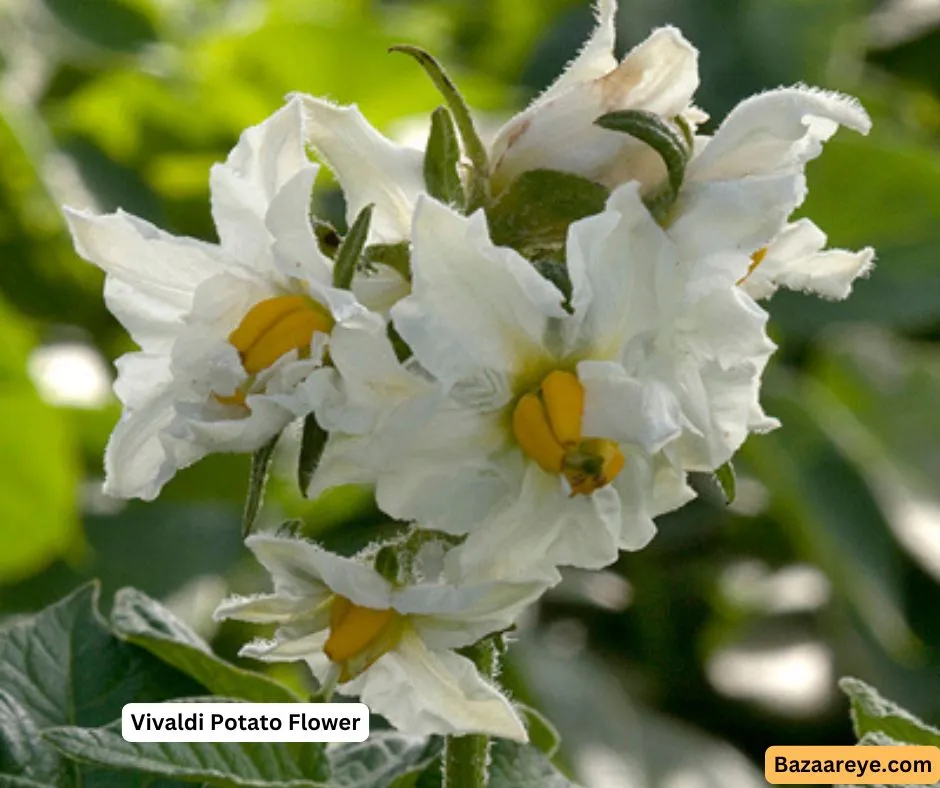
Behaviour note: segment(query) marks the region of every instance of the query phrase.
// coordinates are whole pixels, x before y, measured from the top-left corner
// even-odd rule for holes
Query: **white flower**
[[[616,0],[600,0],[597,7],[598,25],[578,56],[548,89],[525,110],[508,121],[497,134],[491,147],[491,184],[497,194],[524,171],[538,169],[563,170],[611,187],[635,179],[646,185],[658,183],[667,175],[660,157],[645,144],[629,136],[600,128],[593,124],[598,117],[617,110],[643,110],[658,115],[667,124],[680,115],[691,128],[708,117],[690,105],[699,83],[697,50],[673,27],[658,28],[618,64],[614,56]]]
[[[214,165],[211,174],[212,211],[220,240],[218,245],[169,234],[123,211],[103,216],[65,209],[77,252],[106,271],[105,300],[142,350],[119,358],[115,389],[125,409],[107,447],[105,491],[114,496],[152,499],[176,471],[215,451],[250,451],[260,447],[303,411],[297,388],[319,366],[329,333],[382,322],[358,304],[351,293],[331,288],[331,263],[319,251],[306,214],[317,168],[305,157],[301,107],[295,100],[261,124],[246,131],[224,164]]]
[[[616,189],[603,213],[573,224],[568,235],[567,263],[572,283],[571,313],[565,310],[563,294],[516,251],[491,244],[482,212],[466,218],[430,198],[420,198],[414,222],[414,291],[391,310],[395,327],[414,352],[414,360],[444,388],[447,398],[401,396],[413,408],[407,429],[377,449],[362,425],[334,423],[343,433],[321,469],[331,483],[340,483],[351,468],[366,469],[358,482],[374,474],[378,504],[391,515],[450,532],[472,534],[462,551],[464,575],[488,562],[509,576],[552,571],[560,563],[596,568],[614,561],[619,549],[640,549],[654,534],[653,517],[682,505],[694,495],[685,482],[685,470],[712,470],[727,461],[752,428],[773,426],[756,405],[760,374],[773,346],[763,333],[767,314],[736,286],[728,262],[702,257],[683,258],[642,204],[636,182]]]
[[[687,166],[685,183],[668,223],[670,234],[680,247],[715,249],[728,248],[747,251],[751,259],[738,271],[741,285],[755,298],[767,298],[781,286],[816,293],[834,299],[848,296],[854,279],[870,270],[874,253],[869,247],[856,253],[840,250],[822,251],[827,237],[807,219],[788,225],[790,215],[806,197],[805,165],[821,153],[823,143],[835,133],[840,124],[867,134],[871,121],[857,101],[845,96],[802,87],[773,90],[747,99],[734,108],[712,137],[698,137],[695,154]]]
[[[361,700],[403,732],[422,735],[480,733],[526,741],[526,730],[507,699],[480,675],[472,662],[454,651],[510,626],[520,611],[543,593],[545,585],[496,583],[455,587],[431,581],[397,587],[361,561],[337,556],[306,541],[257,534],[247,539],[247,544],[274,578],[274,594],[223,601],[214,617],[280,625],[273,641],[256,641],[243,647],[241,654],[268,661],[305,660],[322,685],[338,684],[342,692],[361,696]]]
[[[657,29],[618,64],[614,56],[616,0],[599,0],[597,8],[598,25],[580,52],[558,79],[525,110],[512,118],[496,133],[489,150],[491,188],[496,195],[521,173],[535,168],[567,171],[611,187],[633,179],[651,185],[665,178],[665,169],[657,154],[638,140],[594,126],[595,119],[606,113],[623,109],[640,109],[655,113],[668,123],[680,115],[691,129],[708,117],[689,104],[698,85],[697,52],[674,27]],[[302,95],[307,122],[308,140],[335,172],[347,198],[347,219],[351,222],[365,205],[375,204],[371,243],[397,243],[410,238],[411,220],[418,195],[424,193],[423,164],[424,152],[390,141],[371,126],[355,105],[342,108],[322,99]],[[402,281],[380,266],[382,282],[388,291],[401,294]]]

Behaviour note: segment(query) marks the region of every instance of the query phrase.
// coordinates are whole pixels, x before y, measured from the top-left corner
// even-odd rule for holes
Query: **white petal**
[[[792,211],[802,203],[806,194],[806,179],[800,171],[766,176],[762,175],[736,180],[705,182],[690,181],[684,186],[674,209],[675,218],[668,227],[668,234],[678,246],[680,257],[686,260],[702,259],[724,253],[738,254],[733,270],[729,270],[729,277],[735,281],[746,272],[750,255],[770,241],[785,225]]]
[[[305,540],[257,534],[246,538],[246,544],[274,578],[276,593],[292,596],[321,595],[324,587],[356,604],[377,609],[387,609],[390,605],[390,584],[372,568],[358,561],[333,554]]]
[[[312,611],[317,605],[317,598],[309,594],[299,597],[269,594],[246,597],[231,597],[222,601],[213,613],[213,620],[218,621],[230,619],[260,624],[271,623],[284,624],[305,616],[309,617]],[[329,593],[323,593],[321,601],[325,601],[329,597]]]
[[[284,187],[294,180],[310,187],[318,169],[306,157],[303,140],[301,107],[299,101],[292,101],[263,122],[246,130],[224,164],[213,165],[210,175],[213,216],[222,246],[248,265],[267,258],[271,242],[265,221],[271,204]]]
[[[440,586],[430,585],[409,586],[394,594],[394,608],[409,615],[411,623],[424,642],[433,649],[457,648],[471,644],[489,634],[506,629],[514,622],[523,609],[534,602],[549,586],[543,582],[520,583],[496,582],[477,585]]]
[[[446,402],[410,443],[403,444],[403,449],[396,461],[385,468],[378,478],[376,497],[380,508],[395,517],[419,522],[425,526],[455,533],[464,533],[485,518],[513,487],[522,469],[518,451],[507,457],[497,454],[503,450],[506,430],[501,413],[481,413]]]
[[[638,333],[650,331],[660,319],[660,302],[664,296],[672,298],[676,286],[665,277],[674,277],[678,263],[674,246],[650,215],[643,203],[636,183],[628,183],[613,192],[603,213],[581,220],[571,225],[568,237],[568,265],[573,288],[572,299],[575,315],[570,321],[577,334],[567,342],[588,349],[592,359],[614,358],[619,356],[625,344]]]
[[[420,198],[415,215],[412,265],[414,273],[412,294],[398,303],[391,312],[396,327],[424,367],[446,383],[471,376],[480,368],[506,373],[519,369],[530,356],[541,354],[549,317],[565,317],[562,294],[536,271],[532,264],[512,249],[495,246],[489,239],[485,217],[481,211],[468,218],[431,199]]]
[[[500,191],[524,171],[545,168],[570,172],[611,187],[630,180],[637,180],[647,185],[661,181],[667,173],[660,157],[645,144],[628,135],[599,128],[593,124],[595,119],[609,112],[628,109],[641,109],[669,119],[685,112],[698,85],[697,52],[675,28],[667,27],[658,30],[628,54],[619,66],[614,67],[611,59],[609,73],[599,74],[578,82],[574,81],[577,70],[568,75],[524,112],[511,119],[497,134],[492,147],[492,177],[495,190]],[[583,68],[584,76],[596,72],[600,61],[589,51],[591,66]]]
[[[320,661],[322,657],[323,647],[329,636],[329,631],[325,629],[295,638],[276,638],[272,640],[256,640],[248,643],[240,649],[239,656],[256,659],[268,662],[291,662],[302,659],[312,662]]]
[[[167,481],[181,467],[168,444],[174,441],[167,432],[176,419],[174,404],[176,397],[172,387],[155,390],[143,403],[131,410],[126,409],[111,435],[105,451],[105,476],[104,491],[107,495],[122,499],[137,498],[153,500]],[[205,454],[194,446],[182,446],[180,452],[186,452],[189,465]]]
[[[610,484],[587,496],[579,495],[570,497],[564,489],[560,475],[544,473],[535,463],[529,463],[517,500],[478,525],[463,544],[450,553],[452,572],[470,582],[493,580],[528,580],[555,583],[558,578],[555,567],[565,565],[600,569],[616,560],[621,523],[621,504],[617,494]]]
[[[653,454],[680,433],[680,412],[678,402],[666,386],[656,381],[642,381],[628,375],[621,365],[610,362],[587,362],[578,364],[578,378],[585,390],[585,400],[582,430],[584,436],[599,437],[640,446]]]
[[[528,740],[525,729],[509,702],[495,687],[484,681],[470,660],[451,652],[431,652],[414,632],[406,631],[397,647],[382,657],[354,682],[343,686],[344,690],[359,691],[362,701],[374,711],[384,716],[401,732],[418,735],[440,735],[482,733],[520,741]]]
[[[121,211],[103,216],[67,208],[63,210],[78,254],[128,286],[111,292],[111,306],[120,319],[130,315],[133,326],[135,309],[145,309],[147,317],[163,325],[177,323],[189,310],[195,290],[203,281],[221,273],[230,265],[218,247],[186,237],[175,237],[138,218]],[[143,302],[137,305],[132,298],[135,291],[142,294]]]
[[[370,203],[375,205],[369,237],[371,243],[396,243],[409,238],[412,214],[417,196],[424,191],[423,152],[399,145],[385,137],[369,124],[355,105],[342,107],[307,96],[301,96],[307,141],[316,148],[336,175],[344,192],[347,205],[347,218],[350,225],[362,209]]]
[[[742,284],[742,288],[753,298],[768,298],[780,287],[817,294],[831,299],[845,299],[850,293],[855,279],[866,276],[873,266],[874,251],[870,247],[854,253],[843,250],[824,250],[826,235],[808,219],[803,219],[789,225],[768,245],[765,256]]]
[[[653,462],[644,451],[626,451],[624,467],[610,485],[616,490],[621,503],[621,518],[618,539],[618,547],[623,550],[636,551],[645,547],[656,533],[653,517],[660,513],[655,503]]]
[[[799,87],[769,91],[747,99],[732,110],[702,152],[691,161],[686,173],[689,180],[723,180],[791,171],[819,155],[823,142],[833,135],[840,124],[866,134],[872,123],[857,100],[839,94]]]
[[[387,314],[392,306],[411,292],[411,284],[396,270],[384,264],[375,264],[375,270],[357,274],[354,278],[352,284],[352,290],[358,301],[371,310],[381,314]]]
[[[615,21],[617,10],[617,0],[597,0],[595,11],[597,25],[576,58],[568,64],[563,73],[533,102],[533,106],[544,103],[576,85],[603,77],[615,68],[617,63],[614,53],[616,41],[616,30]]]

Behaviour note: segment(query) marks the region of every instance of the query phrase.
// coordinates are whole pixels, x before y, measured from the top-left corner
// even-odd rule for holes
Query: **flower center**
[[[612,481],[621,471],[626,461],[616,442],[602,438],[582,438],[581,427],[584,404],[584,389],[574,374],[556,369],[543,379],[538,391],[525,394],[519,400],[513,413],[512,424],[513,433],[524,454],[535,461],[545,471],[564,475],[571,489],[571,495],[581,494],[588,495]]]
[[[394,609],[378,610],[357,605],[344,597],[336,596],[332,603],[330,619],[330,634],[324,646],[324,652],[331,661],[341,666],[342,670],[340,681],[347,681],[360,673],[395,646],[400,635],[404,618]]]
[[[245,370],[250,376],[254,376],[273,365],[277,360],[290,351],[296,350],[301,358],[309,357],[309,346],[315,332],[329,334],[334,324],[333,318],[318,304],[301,296],[291,295],[268,298],[254,305],[227,339],[238,352]],[[215,395],[216,399],[223,404],[245,405],[245,389],[238,389],[234,394],[226,396]]]

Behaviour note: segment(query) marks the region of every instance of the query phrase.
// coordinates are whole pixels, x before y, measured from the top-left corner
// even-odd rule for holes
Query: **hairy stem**
[[[488,767],[490,740],[488,736],[475,734],[462,736],[448,736],[445,740],[443,764],[443,788],[486,788],[488,780]],[[498,672],[499,658],[499,649],[493,638],[487,638],[461,652],[473,661],[484,677],[494,680]]]

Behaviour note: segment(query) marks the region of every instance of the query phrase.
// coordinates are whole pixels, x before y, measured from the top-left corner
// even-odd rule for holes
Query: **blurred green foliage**
[[[940,411],[940,101],[936,49],[940,25],[892,33],[906,19],[869,0],[621,0],[621,48],[635,44],[658,24],[677,24],[702,51],[699,104],[717,120],[749,92],[801,81],[858,95],[875,119],[868,139],[841,132],[809,170],[810,196],[804,211],[828,232],[833,246],[877,246],[878,267],[847,302],[835,304],[785,292],[772,298],[773,334],[780,347],[765,381],[767,410],[785,423],[780,432],[751,438],[737,463],[739,499],[729,508],[712,480],[700,479],[701,500],[661,522],[661,533],[648,550],[625,557],[597,582],[575,573],[545,600],[506,672],[517,696],[546,711],[566,740],[557,758],[589,785],[598,783],[598,750],[640,767],[648,785],[657,785],[685,764],[670,762],[670,747],[683,746],[716,764],[735,755],[688,724],[734,744],[756,760],[769,744],[852,742],[845,704],[833,690],[836,675],[855,674],[934,724],[940,720]],[[64,341],[88,343],[111,360],[132,346],[101,300],[102,275],[73,254],[58,205],[125,208],[180,234],[213,239],[207,199],[207,167],[224,156],[244,127],[262,120],[293,90],[355,103],[386,132],[425,122],[440,98],[410,60],[385,54],[390,45],[407,41],[429,49],[444,62],[484,121],[516,110],[572,58],[593,22],[585,0],[10,0],[0,5],[0,429],[0,616],[39,609],[93,575],[102,578],[105,597],[126,584],[171,602],[199,627],[223,587],[202,581],[219,577],[243,590],[265,584],[240,547],[239,517],[248,475],[247,457],[214,457],[179,475],[155,504],[116,504],[100,497],[101,455],[120,408],[112,401],[94,407],[52,406],[27,368],[35,348]],[[307,530],[347,553],[392,528],[363,491],[339,491],[316,503],[301,500],[288,473],[269,488],[261,525],[302,516]],[[786,707],[722,682],[720,667],[730,654],[783,655],[810,644],[827,687],[812,702]],[[342,221],[341,200],[324,172],[318,199],[327,218]],[[809,667],[793,664],[776,679],[780,697],[810,680]],[[230,657],[247,633],[230,626],[216,633],[215,646]],[[794,569],[818,592],[793,601]],[[295,468],[296,440],[277,456],[274,467]],[[752,768],[735,761],[740,785],[760,784]],[[701,784],[730,785],[718,769]],[[584,714],[584,697],[595,699],[597,714]]]

